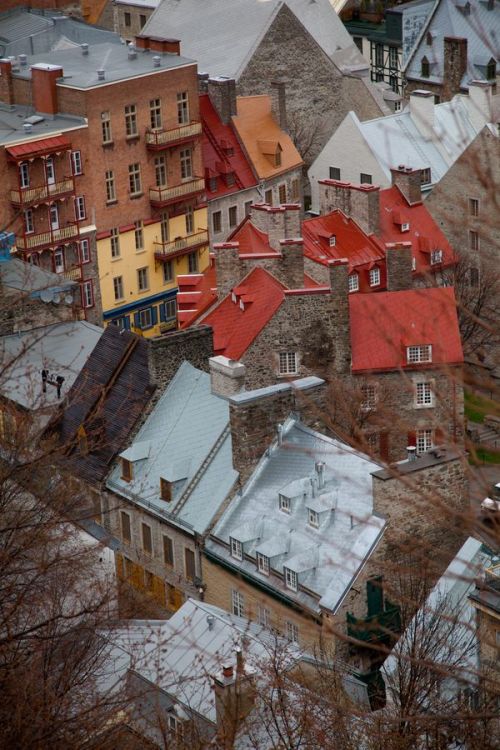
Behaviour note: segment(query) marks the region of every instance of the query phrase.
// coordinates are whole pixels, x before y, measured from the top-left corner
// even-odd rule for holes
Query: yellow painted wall
[[[177,288],[177,275],[189,273],[188,254],[196,250],[187,249],[185,254],[172,258],[172,280],[164,282],[163,263],[155,260],[154,253],[162,248],[154,243],[161,241],[161,230],[160,221],[143,227],[144,249],[136,251],[135,242],[135,234],[134,229],[120,233],[120,256],[116,259],[111,257],[111,238],[98,240],[97,247],[100,286],[105,324],[110,323],[110,317],[128,317],[130,329],[134,331],[134,313],[149,306],[158,307],[159,301],[152,299],[156,295],[174,292]],[[169,238],[173,240],[180,237],[186,237],[185,216],[181,215],[169,219]],[[207,208],[201,208],[194,212],[194,233],[207,229]],[[209,264],[209,246],[207,245],[196,249],[198,256],[198,271],[203,272]],[[149,289],[139,292],[137,270],[145,267],[149,268]],[[120,276],[123,280],[124,297],[120,300],[115,302],[113,278]],[[156,313],[157,322],[151,327],[141,331],[143,335],[149,337],[160,334],[160,313]]]

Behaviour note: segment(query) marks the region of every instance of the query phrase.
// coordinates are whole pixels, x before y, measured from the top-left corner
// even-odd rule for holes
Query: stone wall
[[[149,340],[149,363],[152,380],[157,386],[156,401],[171,381],[183,361],[187,360],[195,367],[204,371],[209,372],[209,359],[213,354],[213,334],[210,326],[202,325],[187,330],[164,334],[164,335]]]
[[[0,280],[0,335],[8,335],[20,331],[29,330],[67,321],[79,320],[83,317],[80,305],[78,286],[74,293],[77,298],[76,304],[70,305],[63,303],[57,305],[53,303],[45,303],[38,299],[33,299],[27,295],[2,288]]]

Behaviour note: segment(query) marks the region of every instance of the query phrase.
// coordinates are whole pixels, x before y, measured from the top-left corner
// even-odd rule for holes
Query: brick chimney
[[[336,209],[340,209],[357,223],[366,234],[378,234],[380,222],[380,209],[379,186],[369,185],[356,185],[334,180],[321,180],[319,184],[320,208],[321,214],[326,214]]]
[[[12,68],[11,61],[5,58],[0,59],[0,101],[6,104],[10,105],[14,104],[14,96],[12,76]]]
[[[467,69],[467,38],[445,37],[443,42],[444,48],[444,66],[443,75],[442,98],[444,101],[451,99],[455,94],[460,93],[462,79]]]
[[[180,55],[180,40],[175,39],[145,35],[140,34],[135,37],[135,46],[137,49],[148,50],[155,52],[172,54],[176,55]]]
[[[400,165],[396,168],[391,168],[391,181],[393,186],[396,185],[404,196],[410,205],[416,204],[422,202],[421,187],[421,170]]]
[[[287,130],[286,94],[285,83],[273,81],[271,85],[270,93],[272,105],[272,114],[273,118],[282,130]]]
[[[299,204],[286,204],[279,206],[270,206],[267,204],[254,204],[251,208],[250,219],[254,226],[268,235],[270,247],[276,252],[280,252],[280,240],[301,237],[301,213]]]
[[[213,394],[223,397],[229,397],[244,390],[245,384],[245,366],[241,363],[223,356],[210,357],[209,361],[211,381],[211,390]]]
[[[387,287],[387,291],[400,291],[412,289],[413,285],[412,274],[412,242],[406,242],[386,243],[386,265]]]
[[[218,296],[222,298],[226,296],[232,288],[238,284],[244,274],[239,258],[239,242],[226,242],[224,243],[215,243],[213,247],[215,254],[215,262]]]
[[[331,300],[330,304],[332,321],[334,322],[333,334],[335,349],[335,357],[334,368],[336,374],[349,373],[351,364],[350,326],[349,303],[349,288],[348,279],[349,273],[348,262],[346,258],[329,260],[329,276],[331,292]]]
[[[57,92],[57,79],[63,76],[63,71],[62,67],[50,64],[42,63],[37,63],[31,67],[32,77],[32,94],[34,107],[36,112],[45,114],[54,115],[58,113]]]
[[[234,79],[223,76],[208,78],[208,94],[213,105],[217,111],[222,122],[226,125],[230,123],[232,116],[237,115],[236,96],[236,85]]]

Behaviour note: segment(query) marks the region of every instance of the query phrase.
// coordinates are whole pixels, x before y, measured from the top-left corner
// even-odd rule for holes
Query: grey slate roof
[[[498,58],[500,54],[500,13],[497,1],[492,10],[488,10],[488,3],[483,0],[467,0],[470,7],[470,14],[466,14],[459,9],[466,5],[466,0],[437,0],[436,4],[421,32],[420,36],[405,66],[405,77],[439,84],[443,82],[444,62],[444,37],[468,38],[468,66],[461,82],[462,88],[467,88],[468,83],[473,80],[486,80],[486,66],[492,56],[497,62],[497,76],[498,74]],[[421,78],[421,61],[425,55],[431,64],[430,78]],[[431,33],[433,38],[432,45],[427,45],[427,32]]]
[[[23,123],[36,112],[33,107],[16,105],[11,107],[7,105],[0,103],[0,144],[8,146],[13,144],[18,141],[25,141],[29,138],[33,138],[37,136],[41,138],[46,137],[60,133],[70,128],[74,128],[79,126],[86,127],[88,122],[83,118],[74,116],[58,114],[50,118],[41,116],[41,121],[32,125],[32,130],[28,136],[23,129]]]
[[[287,5],[328,56],[332,57],[336,51],[354,46],[350,36],[330,4],[329,0],[265,0],[167,0],[163,0],[144,27],[142,34],[180,38],[182,52],[198,61],[200,71],[208,72],[211,76],[222,75],[239,78],[282,6]],[[359,55],[355,58],[360,64],[364,59]]]
[[[19,291],[32,297],[40,297],[40,292],[59,291],[68,294],[73,294],[78,286],[77,282],[65,278],[61,275],[46,271],[39,267],[25,262],[17,258],[13,257],[6,262],[0,263],[0,281],[5,287]]]
[[[210,376],[185,361],[181,366],[131,444],[119,455],[133,462],[133,481],[127,482],[122,479],[120,461],[115,464],[108,480],[108,487],[122,495],[143,504],[160,514],[164,514],[200,533],[204,532],[233,486],[238,476],[232,465],[231,435],[229,429],[229,407],[227,401],[211,393]],[[166,502],[160,497],[160,477],[172,482],[172,501]]]
[[[264,456],[241,494],[232,500],[206,543],[206,553],[250,577],[316,613],[322,608],[335,612],[341,603],[366,559],[377,544],[385,527],[385,520],[373,515],[372,486],[371,473],[379,468],[375,463],[339,441],[325,437],[291,418],[284,424],[283,445],[274,444]],[[316,461],[324,462],[325,487],[313,492],[311,479],[315,478]],[[283,584],[284,567],[298,574],[298,592],[293,592]],[[258,572],[255,558],[258,552],[270,558],[271,576]],[[244,554],[242,562],[230,555],[230,538],[242,542]],[[291,510],[288,514],[279,508],[279,494],[291,497]],[[308,522],[309,509],[319,512],[319,528],[313,528]]]

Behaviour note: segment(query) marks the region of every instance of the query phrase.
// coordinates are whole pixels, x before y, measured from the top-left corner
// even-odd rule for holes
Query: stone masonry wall
[[[206,372],[209,371],[209,359],[213,354],[213,336],[212,329],[208,326],[203,325],[186,330],[167,334],[150,340],[149,348],[150,369],[153,381],[157,384],[157,394],[161,395],[172,379],[184,360],[189,361],[193,366]]]

